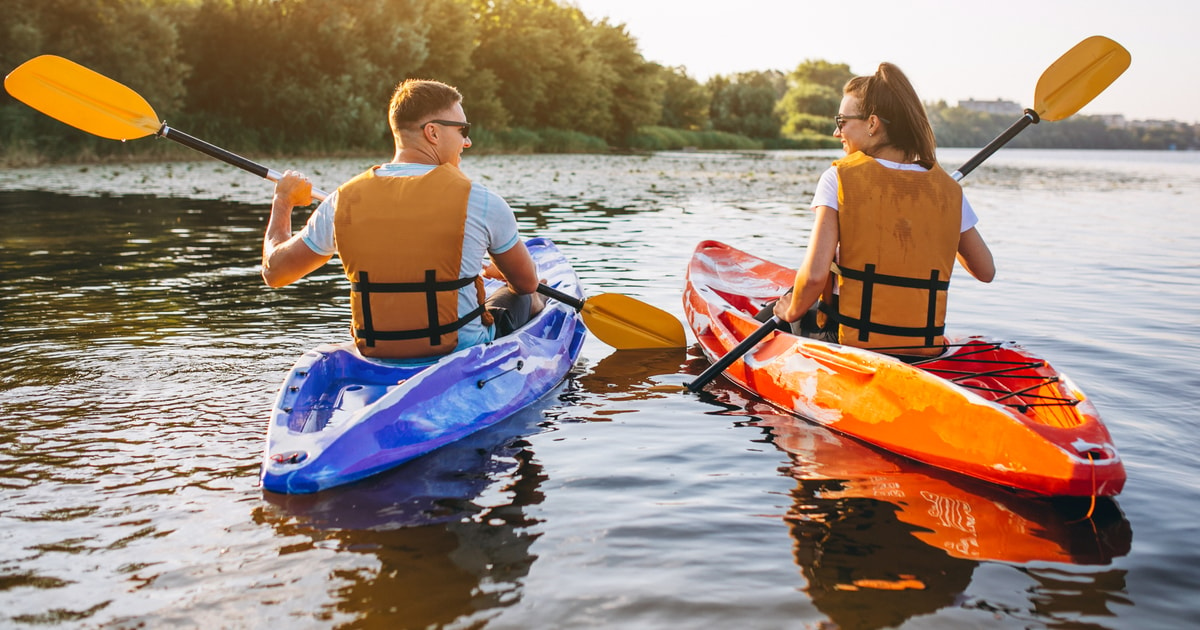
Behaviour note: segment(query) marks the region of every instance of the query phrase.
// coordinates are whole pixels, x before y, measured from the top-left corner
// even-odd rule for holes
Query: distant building
[[[1187,125],[1178,121],[1172,120],[1160,120],[1150,119],[1148,120],[1139,120],[1130,122],[1126,125],[1131,128],[1140,129],[1159,128],[1184,129]]]
[[[1100,114],[1098,115],[1091,115],[1090,117],[1103,121],[1107,127],[1114,128],[1127,128],[1130,124],[1122,114]]]
[[[981,100],[970,99],[958,101],[958,107],[969,110],[982,112],[992,114],[1020,116],[1023,112],[1024,108],[1016,102],[998,99],[994,100]]]

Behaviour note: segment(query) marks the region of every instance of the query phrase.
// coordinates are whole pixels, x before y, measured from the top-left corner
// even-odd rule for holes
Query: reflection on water
[[[374,562],[371,568],[344,573],[332,595],[338,609],[356,620],[349,626],[361,628],[437,628],[461,618],[482,621],[520,598],[521,581],[536,558],[528,549],[538,536],[530,529],[538,522],[525,511],[543,500],[539,486],[545,477],[524,436],[536,433],[544,422],[543,409],[536,405],[500,423],[397,468],[331,492],[302,495],[262,494],[266,504],[254,510],[253,521],[272,526],[281,537],[306,536],[312,543],[290,546],[288,554],[322,548],[369,556]]]
[[[708,365],[692,351],[619,352],[589,338],[571,380],[523,414],[396,470],[337,491],[302,497],[267,495],[255,485],[270,402],[286,370],[305,349],[346,337],[347,289],[336,263],[283,290],[264,290],[257,268],[270,185],[218,163],[0,170],[0,418],[0,627],[451,627],[456,628],[623,627],[1178,627],[1193,616],[1200,562],[1193,540],[1200,507],[1190,454],[1200,448],[1196,370],[1200,299],[1194,200],[1200,192],[1200,158],[1191,155],[1003,151],[970,176],[966,186],[997,259],[1000,276],[990,285],[961,282],[951,306],[955,330],[1014,339],[1048,357],[1094,399],[1125,459],[1130,481],[1117,502],[1102,501],[1088,520],[1086,503],[1037,501],[896,458],[748,400],[718,379],[704,395],[681,394],[682,386]],[[697,241],[717,237],[780,262],[799,265],[812,217],[805,204],[831,153],[762,152],[636,156],[493,156],[467,159],[466,170],[512,200],[523,233],[552,238],[575,265],[587,293],[622,292],[680,316],[685,264]],[[296,164],[329,188],[364,168],[361,160],[317,160]],[[950,152],[946,162],[959,165],[971,154]]]
[[[925,544],[955,558],[1015,563],[1052,562],[1101,566],[1130,551],[1131,527],[1112,499],[1098,500],[1094,509],[1087,498],[1051,500],[1025,497],[900,458],[787,416],[756,412],[762,425],[771,427],[775,444],[792,456],[794,464],[788,472],[800,482],[796,493],[834,503],[864,499],[894,503],[899,509],[895,518],[914,527],[914,536]],[[821,521],[827,519],[810,517],[801,501],[790,518],[801,521]],[[752,411],[759,408],[757,403],[749,406]]]
[[[1107,565],[1130,550],[1130,526],[1113,501],[1103,499],[1090,519],[1086,519],[1087,500],[1058,503],[1023,498],[964,480],[952,480],[912,462],[898,462],[850,440],[788,417],[763,414],[763,423],[771,427],[778,445],[791,455],[795,464],[789,472],[797,479],[794,508],[788,515],[796,542],[796,559],[808,581],[808,591],[815,604],[843,627],[882,628],[962,602],[980,561],[1026,564],[1047,562],[1087,565]],[[1048,588],[1037,589],[1046,604],[1066,613],[1082,601],[1096,602],[1123,595],[1087,585],[1090,574],[1069,592]]]
[[[842,628],[890,628],[950,606],[972,607],[968,590],[980,562],[1027,564],[1107,565],[1131,550],[1131,526],[1112,499],[1101,499],[1093,508],[1088,499],[1048,500],[1021,496],[999,488],[886,453],[807,421],[783,414],[720,379],[703,396],[770,431],[770,441],[788,454],[792,463],[784,469],[797,483],[787,515],[795,542],[795,560],[806,579],[806,591],[815,605]],[[1077,608],[1125,602],[1123,571],[1106,571],[1079,577],[1067,591],[1053,586],[1054,578],[1030,569],[1042,605],[1056,613],[1096,613]],[[689,370],[703,370],[704,362],[696,362]]]
[[[605,396],[602,416],[621,412],[621,410],[634,411],[639,408],[636,402],[664,398],[679,394],[681,389],[678,385],[676,376],[688,359],[688,351],[683,348],[631,350],[608,354],[577,379],[580,388],[591,393]]]

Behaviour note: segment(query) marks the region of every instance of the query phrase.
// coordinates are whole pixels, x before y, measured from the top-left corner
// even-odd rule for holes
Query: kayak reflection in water
[[[545,304],[536,292],[539,282],[537,266],[518,233],[514,213],[502,197],[470,179],[459,169],[462,151],[472,145],[461,95],[454,87],[436,81],[406,80],[398,86],[390,102],[389,120],[396,146],[392,162],[370,169],[343,184],[318,206],[301,231],[292,234],[292,208],[311,204],[311,183],[304,175],[288,170],[277,183],[263,245],[262,277],[274,288],[292,283],[324,265],[337,253],[351,285],[352,332],[359,352],[367,357],[421,361],[490,341],[526,323]],[[483,276],[508,282],[485,301]]]
[[[937,165],[935,139],[923,105],[905,75],[895,65],[884,62],[874,75],[855,77],[846,83],[833,135],[840,139],[847,157],[838,160],[821,176],[811,206],[817,214],[805,259],[798,270],[792,291],[758,315],[761,322],[773,315],[791,324],[789,332],[828,341],[900,355],[931,356],[943,352],[947,291],[955,259],[975,278],[989,283],[996,274],[991,252],[976,228],[977,218],[957,182]]]
[[[794,540],[793,553],[812,603],[839,628],[891,628],[949,607],[986,611],[993,603],[970,585],[980,566],[992,571],[1015,565],[1030,583],[1028,597],[1038,602],[1039,613],[1064,618],[1120,603],[1126,594],[1124,571],[1112,566],[1114,559],[1129,554],[1132,541],[1131,525],[1112,498],[1102,497],[1087,519],[1088,499],[1081,497],[1046,498],[1021,495],[878,450],[830,430],[795,419],[745,395],[742,389],[718,384],[709,389],[710,404],[727,408],[727,413],[770,431],[770,442],[790,457],[780,472],[797,481],[784,517]],[[1063,575],[1069,575],[1069,584],[1054,584]]]
[[[377,627],[410,628],[443,627],[521,603],[523,583],[537,557],[529,551],[538,536],[529,508],[542,503],[545,473],[524,437],[541,431],[542,409],[530,409],[394,470],[330,492],[295,495],[264,493],[265,503],[253,509],[253,521],[271,526],[282,536],[299,540],[288,549],[299,562],[318,562],[328,568],[328,596],[335,600],[329,607],[362,623],[367,618]],[[494,493],[491,499],[479,498],[490,486]],[[336,557],[325,555],[337,549]]]

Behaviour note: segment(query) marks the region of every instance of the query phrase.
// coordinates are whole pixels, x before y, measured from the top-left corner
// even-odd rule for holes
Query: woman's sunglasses
[[[835,116],[835,123],[838,130],[842,130],[847,120],[867,120],[871,116],[855,115],[843,115],[839,114]],[[886,124],[890,124],[889,120],[879,116],[879,120]]]

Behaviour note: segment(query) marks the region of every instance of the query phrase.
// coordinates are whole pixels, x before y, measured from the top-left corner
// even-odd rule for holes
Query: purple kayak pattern
[[[277,394],[268,430],[260,477],[264,490],[290,494],[311,493],[358,480],[396,466],[491,425],[524,408],[555,388],[564,378],[578,357],[587,332],[575,308],[549,299],[544,310],[513,334],[447,355],[429,366],[395,365],[362,357],[350,342],[322,345],[304,354],[290,370]],[[583,298],[577,276],[566,259],[549,239],[536,238],[525,241],[548,285],[574,297]],[[489,292],[500,284],[489,280]]]

